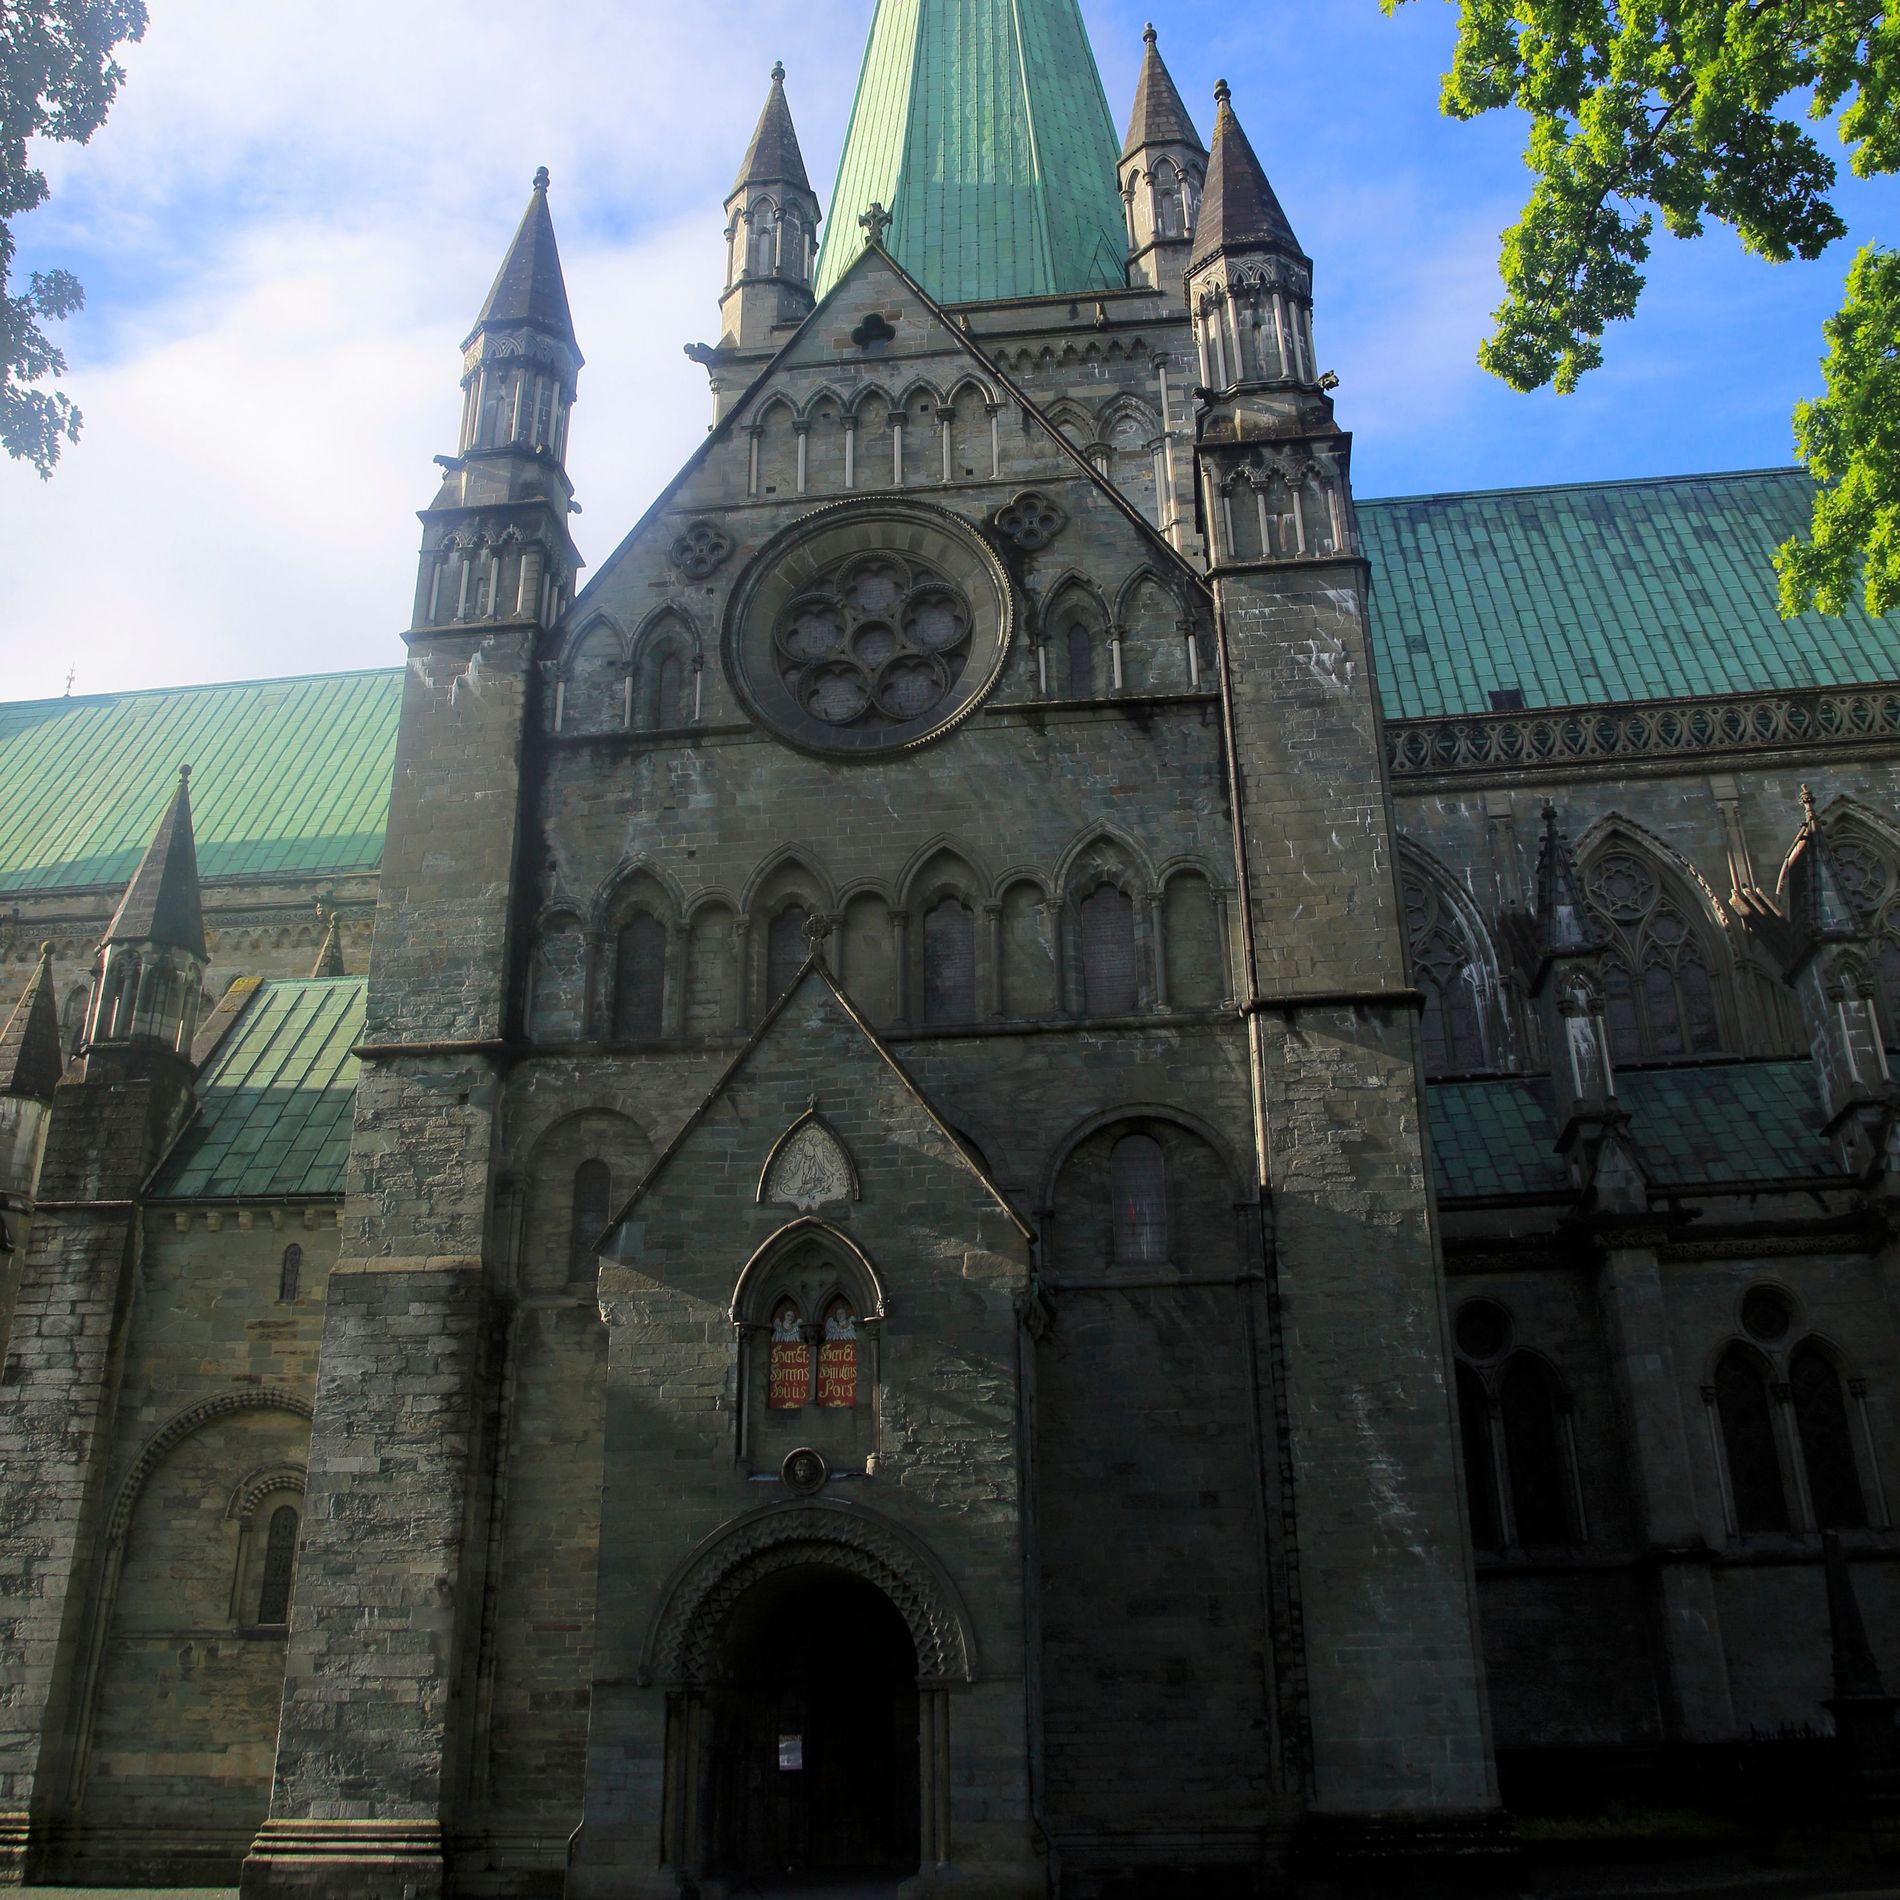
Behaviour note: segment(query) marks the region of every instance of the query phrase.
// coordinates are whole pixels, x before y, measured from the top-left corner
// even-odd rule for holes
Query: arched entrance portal
[[[908,1874],[920,1863],[919,1660],[906,1620],[881,1589],[863,1579],[814,1563],[778,1570],[759,1578],[733,1605],[718,1641],[711,1702],[712,1752],[709,1872],[760,1880],[810,1875]]]

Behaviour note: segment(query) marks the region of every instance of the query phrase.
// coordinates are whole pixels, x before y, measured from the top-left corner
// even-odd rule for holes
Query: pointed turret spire
[[[1799,788],[1804,817],[1784,874],[1790,920],[1799,954],[1807,953],[1820,940],[1859,934],[1861,921],[1846,893],[1828,836],[1821,821],[1809,786]]]
[[[1190,266],[1197,266],[1220,251],[1241,249],[1273,252],[1296,259],[1305,256],[1233,109],[1228,83],[1223,79],[1215,86],[1216,117],[1205,191],[1196,224]]]
[[[749,185],[783,184],[808,193],[810,186],[784,88],[785,68],[782,62],[773,63],[769,93],[732,189],[735,194]]]
[[[567,526],[574,504],[564,462],[582,358],[576,340],[548,202],[549,172],[543,166],[534,173],[531,196],[474,327],[462,343],[462,412],[455,456],[437,458],[447,475],[427,512],[411,630],[479,622],[553,625],[570,600],[580,560]]]
[[[1144,286],[1171,292],[1180,290],[1207,170],[1207,152],[1160,55],[1156,30],[1151,23],[1144,31],[1145,51],[1121,159],[1120,184],[1128,230],[1128,281],[1131,287]]]
[[[176,790],[103,936],[103,944],[142,943],[186,951],[201,961],[207,960],[189,788],[190,765],[181,765]]]
[[[1544,828],[1537,865],[1537,915],[1538,949],[1541,958],[1564,952],[1585,951],[1602,947],[1585,905],[1573,854],[1566,834],[1560,829],[1556,806],[1547,803],[1542,809]]]
[[[195,1032],[207,955],[189,788],[190,766],[182,765],[176,789],[100,943],[86,1037],[89,1053],[108,1045],[161,1045],[178,1055],[188,1052]]]
[[[476,328],[521,327],[533,328],[575,347],[576,341],[548,202],[549,172],[544,165],[534,175],[531,198],[477,320]]]
[[[342,953],[340,922],[333,909],[328,914],[326,930],[310,973],[312,979],[340,978],[346,974]]]
[[[722,349],[763,350],[774,348],[813,308],[812,278],[821,208],[810,188],[784,88],[785,67],[774,63],[767,98],[734,185],[726,200],[728,261],[727,283],[722,298]]]
[[[1158,35],[1152,22],[1143,29],[1145,49],[1122,155],[1125,161],[1146,146],[1181,144],[1205,155],[1206,150],[1165,63],[1158,51]]]
[[[11,1014],[0,1028],[0,1095],[24,1097],[43,1102],[49,1101],[65,1067],[52,974],[53,944],[42,943],[36,968]]]

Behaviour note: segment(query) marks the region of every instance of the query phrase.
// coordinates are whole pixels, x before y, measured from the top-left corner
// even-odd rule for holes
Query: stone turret
[[[1534,964],[1529,994],[1542,1019],[1553,1085],[1553,1118],[1559,1148],[1575,1188],[1589,1196],[1595,1212],[1641,1207],[1646,1201],[1646,1184],[1630,1140],[1628,1115],[1617,1105],[1602,981],[1603,940],[1584,901],[1574,856],[1554,805],[1545,804],[1537,873]]]
[[[1334,557],[1352,552],[1351,510],[1347,497],[1349,441],[1335,426],[1328,379],[1316,371],[1312,325],[1312,270],[1233,110],[1227,83],[1216,86],[1216,124],[1187,273],[1188,300],[1209,406],[1203,421],[1204,470],[1219,473],[1214,489],[1204,497],[1211,560],[1214,565]]]
[[[515,621],[551,626],[571,597],[580,560],[566,525],[574,506],[564,460],[582,356],[576,342],[548,203],[549,173],[543,167],[535,173],[531,198],[473,329],[463,343],[462,416],[456,455],[437,458],[446,478],[424,518],[425,529],[412,622],[415,629]]]
[[[820,207],[809,183],[785,93],[783,64],[774,64],[767,98],[733,187],[726,201],[727,275],[721,299],[722,345],[742,349],[760,348],[781,339],[811,311]]]
[[[1152,23],[1144,29],[1145,51],[1120,163],[1120,187],[1129,231],[1128,282],[1131,287],[1153,287],[1172,293],[1181,287],[1192,247],[1192,236],[1206,176],[1208,155],[1158,49],[1158,35]]]
[[[1309,267],[1237,121],[1223,82],[1187,283],[1206,365],[1196,456],[1233,762],[1233,814],[1262,1203],[1273,1230],[1274,1268],[1297,1302],[1300,1350],[1286,1360],[1290,1458],[1305,1606],[1305,1656],[1315,1768],[1307,1847],[1316,1863],[1384,1852],[1384,1888],[1407,1885],[1406,1860],[1452,1851],[1482,1856],[1500,1846],[1495,1777],[1489,1760],[1473,1601],[1443,1396],[1450,1381],[1435,1213],[1426,1190],[1419,993],[1411,984],[1366,599],[1366,563],[1352,551],[1347,439],[1312,368]],[[1377,1398],[1345,1390],[1339,1371],[1375,1337],[1385,1375]],[[1429,1773],[1408,1762],[1404,1736],[1429,1726],[1439,1750]],[[1340,1514],[1306,1502],[1378,1490],[1379,1511]],[[1355,1433],[1327,1425],[1358,1405]],[[1351,1093],[1350,1137],[1336,1105]],[[1338,1143],[1317,1166],[1315,1146]]]
[[[1874,945],[1849,899],[1809,789],[1802,787],[1803,823],[1782,871],[1780,893],[1788,921],[1785,978],[1799,1000],[1815,1066],[1826,1130],[1849,1166],[1859,1171],[1877,1163],[1890,1176],[1896,1172],[1892,1118],[1894,1092],[1874,1003]]]
[[[209,957],[205,940],[189,790],[190,766],[181,766],[177,788],[99,946],[85,1039],[89,1063],[113,1049],[161,1048],[187,1062],[199,1014],[202,978]]]

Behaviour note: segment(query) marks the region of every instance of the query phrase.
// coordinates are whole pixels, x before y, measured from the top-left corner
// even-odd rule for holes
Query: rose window
[[[969,713],[1000,675],[1010,638],[1014,604],[1008,577],[994,546],[973,526],[924,503],[867,500],[829,508],[792,525],[754,559],[729,602],[725,653],[741,696],[764,724],[803,749],[845,757],[902,748],[946,733]]]
[[[787,689],[799,706],[827,726],[846,727],[862,723],[906,723],[925,715],[944,701],[960,677],[968,654],[973,619],[969,606],[953,583],[924,563],[880,555],[848,565],[825,582],[789,603],[779,618],[775,639]]]

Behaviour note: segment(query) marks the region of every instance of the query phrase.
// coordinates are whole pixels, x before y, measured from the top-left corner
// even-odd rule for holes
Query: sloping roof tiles
[[[1372,628],[1386,717],[1404,719],[1490,712],[1492,689],[1517,688],[1529,708],[1890,682],[1900,677],[1900,620],[1873,621],[1860,611],[1780,621],[1769,555],[1805,518],[1812,487],[1801,470],[1789,470],[1360,502],[1358,513],[1372,569]],[[190,762],[200,875],[206,879],[337,874],[375,869],[381,857],[402,675],[395,669],[0,705],[0,892],[124,887],[146,846],[180,763]]]
[[[1077,0],[878,0],[827,221],[815,284],[822,299],[862,249],[859,218],[875,200],[892,215],[884,243],[898,262],[941,304],[1125,288],[1126,229],[1117,192],[1118,142]]]
[[[1900,676],[1900,621],[1874,621],[1856,606],[1839,617],[1779,618],[1771,559],[1775,548],[1808,521],[1814,488],[1804,471],[1782,470],[1364,501],[1356,509],[1372,573],[1371,621],[1385,714],[1395,720],[1490,712],[1492,691],[1521,691],[1527,709],[1888,682]]]
[[[198,1080],[198,1108],[156,1175],[150,1192],[161,1201],[341,1195],[350,1139],[353,1095],[360,1063],[351,1051],[364,1030],[364,977],[271,982],[261,986]]]
[[[402,674],[389,670],[0,704],[0,892],[124,887],[144,853],[183,762],[193,764],[194,827],[200,878],[316,876],[377,869],[386,823]]]
[[[1822,1179],[1839,1174],[1838,1164],[1820,1134],[1819,1098],[1811,1064],[1805,1060],[1772,1060],[1618,1072],[1617,1097],[1630,1116],[1631,1135],[1652,1181],[1663,1188]],[[1549,1081],[1537,1076],[1439,1083],[1426,1089],[1435,1181],[1440,1198],[1452,1199],[1564,1193],[1565,1175],[1556,1153]]]

